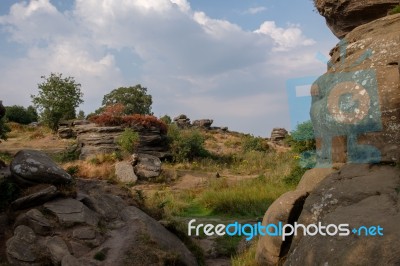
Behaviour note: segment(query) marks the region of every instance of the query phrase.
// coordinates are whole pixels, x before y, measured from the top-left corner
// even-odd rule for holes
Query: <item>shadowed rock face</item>
[[[380,18],[386,16],[393,7],[399,4],[399,0],[368,0],[364,1],[356,0],[344,0],[340,1],[334,0],[314,0],[315,6],[320,14],[325,17],[327,25],[338,38],[343,38],[344,36],[355,28],[359,26]]]
[[[334,224],[349,224],[349,230],[362,227],[379,226],[383,228],[383,236],[379,236],[376,230],[376,236],[365,236],[365,229],[355,233],[349,231],[349,236],[324,236],[320,235],[312,236],[305,236],[301,233],[294,237],[285,265],[400,265],[399,253],[400,241],[400,231],[398,226],[400,221],[400,215],[398,211],[399,197],[398,189],[400,184],[400,171],[399,167],[377,165],[373,166],[360,164],[361,165],[347,165],[341,168],[340,171],[325,178],[307,198],[300,216],[297,222],[305,225],[322,223],[323,225]]]
[[[311,116],[314,127],[321,159],[329,163],[340,163],[397,162],[400,157],[400,74],[399,66],[400,60],[400,39],[399,35],[400,21],[400,13],[376,20],[367,24],[358,27],[348,34],[345,39],[331,51],[331,60],[329,70],[315,82],[311,88],[312,100]]]

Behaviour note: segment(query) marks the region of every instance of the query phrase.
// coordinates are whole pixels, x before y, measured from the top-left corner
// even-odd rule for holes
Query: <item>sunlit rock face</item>
[[[365,163],[376,162],[397,162],[400,157],[400,52],[400,13],[382,18],[356,28],[345,37],[331,52],[331,59],[328,65],[328,71],[317,80],[311,88],[312,100],[312,107],[310,113],[317,139],[317,144],[320,165],[341,162]]]
[[[338,38],[343,38],[344,36],[355,28],[359,26],[380,18],[385,17],[393,7],[399,4],[399,0],[366,0],[362,1],[358,0],[343,0],[339,1],[335,0],[314,0],[315,6],[320,14],[325,17],[327,25]]]

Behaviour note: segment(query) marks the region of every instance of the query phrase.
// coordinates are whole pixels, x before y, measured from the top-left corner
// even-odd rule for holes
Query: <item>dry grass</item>
[[[62,168],[66,170],[67,172],[71,172],[71,169],[75,169],[73,175],[80,178],[94,179],[98,179],[107,180],[115,178],[115,170],[113,162],[104,162],[100,164],[95,164],[89,161],[75,161],[73,162],[69,162],[62,165]]]
[[[236,255],[231,259],[232,266],[259,266],[256,261],[255,258],[257,246],[258,241],[253,241],[253,243],[250,247],[250,248],[246,250],[242,253]]]
[[[3,152],[7,152],[11,154],[15,154],[17,152],[22,149],[32,149],[41,150],[45,151],[49,153],[54,153],[61,152],[74,142],[74,140],[67,140],[61,139],[56,135],[52,134],[51,130],[45,127],[40,126],[36,127],[32,127],[12,122],[8,124],[12,131],[8,133],[8,140],[0,143],[0,150]]]

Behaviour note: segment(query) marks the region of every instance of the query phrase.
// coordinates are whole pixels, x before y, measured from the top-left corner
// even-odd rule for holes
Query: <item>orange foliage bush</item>
[[[130,115],[124,115],[124,105],[120,104],[114,104],[116,105],[107,106],[104,111],[104,112],[99,115],[96,115],[89,118],[91,122],[104,126],[115,126],[138,127],[143,127],[147,129],[154,127],[159,128],[161,133],[166,134],[167,130],[167,125],[161,120],[153,116],[149,115],[142,115],[138,114]]]

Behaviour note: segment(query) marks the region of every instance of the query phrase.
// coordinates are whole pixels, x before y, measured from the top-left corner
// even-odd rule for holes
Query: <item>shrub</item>
[[[311,151],[316,149],[316,144],[313,127],[311,120],[298,124],[295,130],[291,132],[291,135],[286,137],[285,142],[289,144],[295,152],[300,153],[307,151]]]
[[[142,115],[138,114],[130,115],[124,115],[124,106],[121,104],[114,104],[116,105],[107,106],[101,114],[97,115],[93,115],[88,118],[90,121],[103,126],[121,126],[150,129],[154,127],[158,128],[162,134],[166,133],[168,129],[166,123],[159,119],[151,115]]]
[[[38,115],[35,109],[31,106],[27,107],[29,108],[24,108],[23,106],[19,106],[15,105],[13,106],[9,106],[5,107],[6,109],[6,116],[5,116],[8,121],[23,124],[29,124],[33,122],[37,122],[38,120]]]
[[[1,144],[1,140],[7,140],[7,133],[11,131],[9,127],[7,125],[4,120],[4,118],[0,118],[0,142]]]
[[[388,15],[391,15],[400,13],[400,5],[398,5],[396,6],[388,12]]]
[[[172,123],[172,120],[170,116],[166,115],[165,115],[161,117],[160,116],[160,120],[164,122],[164,123],[168,125]]]
[[[268,150],[268,145],[263,138],[259,137],[255,137],[251,135],[246,135],[248,136],[244,136],[242,142],[242,149],[244,152],[253,151],[259,151],[263,152]]]
[[[197,157],[205,157],[209,153],[205,150],[204,145],[205,139],[197,129],[189,129],[181,130],[175,125],[170,125],[168,132],[168,137],[171,151],[173,158],[174,162],[180,162],[191,161]]]
[[[134,152],[135,147],[137,144],[139,140],[139,134],[131,129],[130,128],[126,128],[122,134],[118,139],[117,142],[121,149],[131,154]]]
[[[301,178],[308,169],[301,167],[303,166],[297,165],[291,170],[291,171],[289,175],[288,175],[283,179],[286,184],[291,185],[296,185],[300,182]]]

